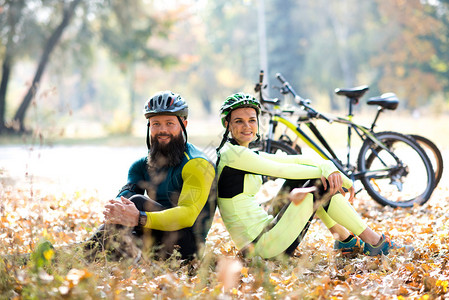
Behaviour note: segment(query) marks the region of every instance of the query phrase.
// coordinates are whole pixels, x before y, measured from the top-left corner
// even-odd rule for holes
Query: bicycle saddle
[[[367,104],[370,105],[378,105],[384,108],[391,110],[395,110],[397,107],[399,103],[399,99],[397,98],[396,94],[392,93],[385,93],[380,96],[374,97],[372,97],[367,100]]]
[[[369,89],[369,87],[365,85],[361,86],[355,87],[354,88],[342,89],[339,88],[335,89],[335,93],[338,95],[346,96],[347,97],[356,100],[356,103],[358,103],[358,99],[362,97]]]

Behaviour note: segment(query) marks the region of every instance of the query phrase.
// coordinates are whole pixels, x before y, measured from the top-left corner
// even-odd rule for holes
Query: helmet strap
[[[222,139],[218,148],[216,148],[216,152],[217,156],[216,166],[218,166],[220,159],[220,151],[221,149],[224,145],[228,139],[229,129],[229,121],[226,128],[226,129],[223,135]]]
[[[148,150],[150,150],[150,136],[149,134],[150,122],[148,118],[147,129],[147,131],[146,142]]]
[[[187,134],[186,129],[181,119],[181,117],[177,116],[179,122],[183,131],[184,136],[185,144],[187,144]]]
[[[258,143],[259,142],[261,138],[259,132],[260,127],[259,120],[259,114],[256,115],[257,119],[257,130],[255,143]]]

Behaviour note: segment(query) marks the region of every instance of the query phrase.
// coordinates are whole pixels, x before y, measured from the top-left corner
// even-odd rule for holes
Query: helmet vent
[[[171,97],[168,97],[167,101],[166,102],[166,107],[167,109],[172,106],[172,105],[174,101],[175,100]]]
[[[163,91],[159,92],[150,99],[148,100],[147,104],[144,109],[144,113],[146,118],[159,114],[173,115],[187,119],[188,113],[188,106],[183,98],[179,95],[169,91]]]

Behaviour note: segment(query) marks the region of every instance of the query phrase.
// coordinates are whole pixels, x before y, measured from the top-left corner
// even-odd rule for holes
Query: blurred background
[[[360,1],[294,0],[177,0],[161,1],[139,0],[128,1],[108,0],[0,0],[0,56],[2,63],[0,94],[0,131],[3,136],[13,131],[38,130],[44,139],[101,137],[112,135],[145,134],[145,121],[142,116],[143,102],[158,90],[170,89],[184,96],[191,106],[191,124],[208,118],[219,128],[217,109],[225,97],[237,91],[252,92],[261,68],[267,75],[270,93],[277,93],[270,87],[276,84],[274,74],[280,71],[303,97],[313,99],[315,106],[326,111],[344,111],[346,102],[332,94],[335,88],[367,84],[371,88],[366,97],[378,95],[385,92],[395,92],[401,100],[400,110],[405,110],[415,118],[424,114],[445,115],[449,108],[449,25],[449,1],[394,0],[390,1],[372,0]],[[214,128],[199,126],[205,135]],[[368,109],[361,104],[360,110]]]
[[[0,89],[0,144],[52,145],[61,143],[67,145],[86,143],[109,146],[138,146],[145,150],[146,121],[141,113],[145,100],[159,90],[172,90],[187,99],[190,107],[189,139],[212,152],[223,134],[217,111],[221,103],[230,94],[241,91],[252,93],[261,69],[266,73],[268,96],[277,97],[275,74],[281,72],[301,96],[312,99],[313,106],[323,111],[344,115],[347,101],[334,95],[334,89],[368,84],[371,88],[356,109],[358,120],[372,121],[375,109],[364,104],[366,98],[394,91],[401,100],[398,110],[382,117],[380,128],[424,135],[432,139],[443,148],[447,148],[449,129],[449,0],[364,0],[300,0],[158,0],[0,0],[0,58],[2,63]],[[3,146],[3,161],[11,161],[14,149],[7,153]]]

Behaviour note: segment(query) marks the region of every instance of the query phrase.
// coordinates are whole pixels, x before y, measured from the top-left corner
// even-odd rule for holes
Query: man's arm
[[[142,158],[134,162],[129,169],[127,183],[119,192],[115,199],[111,199],[108,204],[105,205],[105,209],[103,212],[106,223],[119,224],[127,226],[137,226],[139,219],[138,220],[139,212],[135,206],[136,205],[127,199],[136,194],[144,194],[145,190],[140,187],[139,183],[145,181],[146,163],[146,159]]]
[[[202,158],[195,158],[186,163],[182,171],[183,185],[178,202],[178,206],[158,212],[146,212],[148,218],[144,227],[158,230],[169,231],[173,231],[192,226],[205,204],[208,198],[213,181],[215,177],[215,170],[212,164],[208,161]]]

